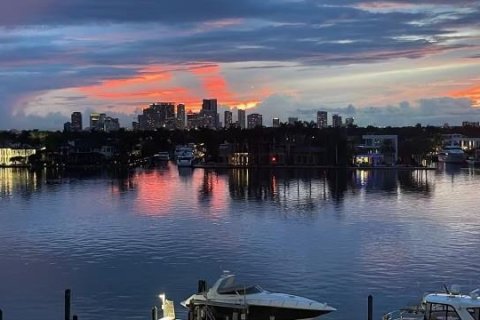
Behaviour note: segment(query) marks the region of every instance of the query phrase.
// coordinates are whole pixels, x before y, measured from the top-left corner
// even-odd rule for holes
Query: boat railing
[[[393,311],[388,313],[383,316],[383,320],[416,320],[423,319],[424,317],[424,309],[420,306],[415,306],[415,307],[396,310]]]

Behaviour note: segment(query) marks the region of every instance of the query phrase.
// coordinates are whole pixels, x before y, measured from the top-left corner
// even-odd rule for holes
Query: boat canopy
[[[219,289],[217,292],[220,294],[233,294],[244,295],[260,293],[264,291],[260,286],[256,285],[252,286],[247,286],[249,287],[242,286],[238,286],[227,288]]]
[[[259,293],[264,291],[260,286],[256,285],[250,285],[248,286],[236,284],[234,275],[226,275],[220,279],[216,289],[217,294],[230,294],[245,295]]]

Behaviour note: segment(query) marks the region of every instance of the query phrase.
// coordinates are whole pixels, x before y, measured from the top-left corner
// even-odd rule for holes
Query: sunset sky
[[[317,109],[354,118],[359,125],[413,125],[417,123],[439,125],[445,122],[455,125],[465,121],[480,121],[480,0],[357,1],[351,0],[21,0],[0,2],[0,129],[60,129],[73,111],[83,111],[85,123],[89,112],[100,111],[119,117],[123,126],[129,126],[141,109],[155,101],[172,101],[186,104],[188,109],[197,110],[203,98],[217,98],[223,108],[244,108],[264,114],[266,124],[270,126],[273,115],[284,121],[292,115],[304,120],[313,120]]]

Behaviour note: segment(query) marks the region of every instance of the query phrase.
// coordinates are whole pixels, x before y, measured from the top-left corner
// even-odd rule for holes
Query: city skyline
[[[251,1],[229,2],[210,0],[200,3],[184,0],[175,3],[152,1],[138,3],[106,0],[100,9],[92,0],[61,2],[57,0],[40,1],[20,0],[0,5],[0,55],[0,99],[0,129],[55,129],[62,126],[74,111],[107,113],[125,123],[130,123],[150,101],[174,101],[185,104],[187,110],[200,111],[203,97],[217,97],[220,115],[226,110],[244,109],[263,115],[263,123],[270,124],[274,117],[297,117],[301,120],[315,119],[318,110],[339,114],[345,119],[352,118],[360,125],[409,125],[420,123],[425,125],[458,124],[469,119],[476,121],[480,119],[480,55],[480,3],[472,0],[461,0],[452,5],[447,1],[377,1],[327,0],[281,1],[262,3]]]

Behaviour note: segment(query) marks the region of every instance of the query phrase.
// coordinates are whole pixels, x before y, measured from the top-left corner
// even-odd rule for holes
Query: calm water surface
[[[180,169],[169,165],[161,168],[136,170],[119,178],[108,174],[57,177],[22,170],[0,169],[0,305],[6,319],[63,319],[63,290],[70,287],[73,292],[73,311],[82,319],[149,319],[150,309],[157,301],[157,293],[164,292],[178,303],[196,290],[197,279],[206,279],[210,284],[225,270],[232,270],[244,282],[261,284],[264,288],[296,294],[327,302],[339,310],[321,319],[365,319],[367,294],[374,294],[374,316],[379,319],[384,312],[418,301],[424,292],[440,289],[443,284],[459,284],[466,290],[479,287],[480,212],[479,205],[480,171],[450,167],[428,172],[289,170],[237,170],[221,171]],[[186,313],[177,305],[179,316],[185,319]]]

